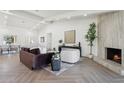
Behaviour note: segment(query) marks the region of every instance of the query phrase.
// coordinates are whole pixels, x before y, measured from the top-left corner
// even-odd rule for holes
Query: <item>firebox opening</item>
[[[122,57],[121,53],[121,49],[109,48],[107,48],[107,59],[111,60],[117,63],[121,64]]]

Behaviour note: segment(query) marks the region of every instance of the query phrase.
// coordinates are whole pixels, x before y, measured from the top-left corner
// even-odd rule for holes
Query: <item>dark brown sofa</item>
[[[52,55],[55,53],[52,53],[40,54],[40,50],[37,48],[38,49],[34,49],[30,50],[29,48],[21,48],[20,53],[20,63],[21,61],[24,65],[33,70],[34,69],[43,68],[41,67],[46,66],[50,63],[51,63],[51,61]]]

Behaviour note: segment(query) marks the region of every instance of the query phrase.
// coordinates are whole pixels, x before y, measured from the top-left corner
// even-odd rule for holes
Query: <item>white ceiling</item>
[[[46,18],[48,17],[52,17],[58,15],[64,14],[69,12],[73,12],[74,10],[27,10],[27,12],[35,14],[38,16]],[[75,11],[76,11],[77,10],[75,10]]]
[[[1,9],[0,14],[0,25],[4,25],[18,27],[28,29],[32,29],[37,28],[40,24],[41,26],[47,23],[61,20],[66,19],[71,19],[73,18],[82,16],[85,17],[86,15],[89,16],[101,14],[102,13],[111,12],[113,11],[103,10],[105,11],[101,10],[102,11],[98,10],[10,10],[6,11],[8,10],[4,10],[2,11]]]

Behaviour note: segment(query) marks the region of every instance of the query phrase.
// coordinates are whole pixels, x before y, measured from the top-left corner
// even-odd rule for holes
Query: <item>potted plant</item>
[[[89,58],[93,58],[92,49],[94,40],[97,38],[96,33],[96,25],[93,21],[93,23],[89,25],[89,29],[86,35],[85,34],[86,41],[90,44],[88,44],[90,47],[90,51]]]
[[[53,59],[56,60],[60,59],[60,55],[57,51],[53,56]]]
[[[9,35],[5,35],[7,36],[4,36],[4,40],[6,41],[6,44],[12,44],[14,41],[14,37]]]

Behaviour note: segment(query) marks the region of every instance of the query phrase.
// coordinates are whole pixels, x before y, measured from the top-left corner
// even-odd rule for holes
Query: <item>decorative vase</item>
[[[57,52],[52,58],[51,67],[52,67],[52,71],[59,71],[61,68],[61,63],[60,56]]]

